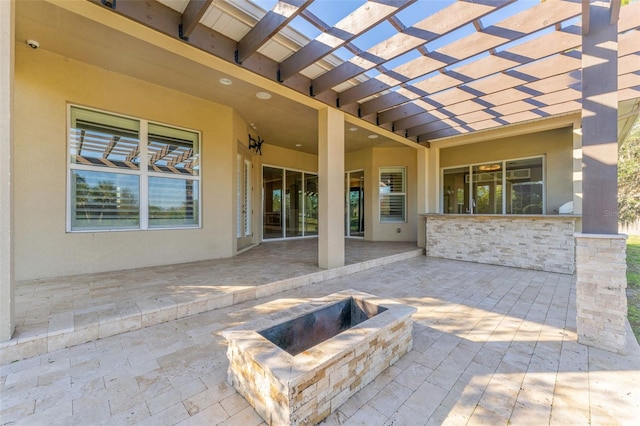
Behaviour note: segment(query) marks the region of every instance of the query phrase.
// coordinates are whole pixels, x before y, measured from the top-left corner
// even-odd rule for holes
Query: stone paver
[[[133,331],[0,366],[0,424],[207,425],[256,425],[264,423],[227,382],[226,343],[220,331],[279,309],[349,288],[393,299],[416,307],[413,350],[346,402],[322,423],[326,424],[407,425],[446,424],[636,424],[640,416],[640,347],[630,342],[625,356],[578,344],[575,326],[575,294],[573,276],[418,257],[254,300]]]
[[[345,267],[322,271],[317,265],[317,238],[263,243],[234,257],[182,264],[24,281],[16,283],[16,330],[10,342],[0,342],[0,364],[43,354],[79,344],[146,327],[281,292],[287,290],[423,254],[414,242],[371,242],[358,239],[345,239]]]

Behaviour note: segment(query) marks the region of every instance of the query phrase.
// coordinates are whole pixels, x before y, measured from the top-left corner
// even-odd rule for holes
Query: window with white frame
[[[406,167],[383,167],[379,169],[379,179],[380,192],[379,196],[380,218],[380,223],[406,222]]]
[[[200,137],[198,132],[79,107],[70,106],[69,153],[69,203],[67,225],[68,231],[116,230],[191,227],[200,227]]]

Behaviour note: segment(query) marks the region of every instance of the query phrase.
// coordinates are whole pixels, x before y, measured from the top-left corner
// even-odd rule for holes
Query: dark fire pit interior
[[[386,308],[351,297],[315,311],[302,316],[277,325],[259,332],[264,337],[293,356],[302,352],[386,310]]]

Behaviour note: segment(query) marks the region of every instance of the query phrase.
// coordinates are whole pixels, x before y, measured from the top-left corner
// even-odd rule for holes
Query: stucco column
[[[13,128],[12,121],[14,117],[13,98],[14,79],[15,7],[15,1],[0,1],[0,341],[10,340],[15,328],[14,238],[13,225],[13,189],[12,180]]]
[[[582,215],[582,196],[583,198],[582,189],[582,131],[581,122],[578,121],[573,123],[573,214],[578,215]]]
[[[625,237],[618,235],[617,193],[617,109],[618,105],[617,88],[617,16],[612,16],[609,2],[592,2],[587,15],[583,16],[583,28],[590,28],[583,34],[582,63],[582,193],[582,234],[576,234],[576,288],[577,330],[579,342],[614,352],[624,352],[626,345],[626,318],[627,312],[626,289],[626,250]]]
[[[334,108],[325,108],[318,111],[318,140],[319,218],[318,262],[320,267],[328,269],[343,266],[345,262],[344,233],[344,119],[344,113]]]
[[[429,194],[429,189],[428,185],[430,181],[430,175],[431,171],[429,166],[430,156],[430,149],[424,148],[417,148],[417,201],[418,227],[417,243],[419,247],[426,247],[426,219],[424,215],[429,212],[428,200]]]

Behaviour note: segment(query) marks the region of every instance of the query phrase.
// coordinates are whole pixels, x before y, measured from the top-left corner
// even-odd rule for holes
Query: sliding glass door
[[[282,203],[282,194],[284,178],[282,169],[267,167],[263,167],[263,239],[280,238],[284,236],[284,231],[282,219],[283,214]]]
[[[275,167],[263,166],[263,239],[275,239],[300,237],[317,235],[318,211],[317,205],[318,201],[317,192],[317,175],[300,171],[288,170]]]

